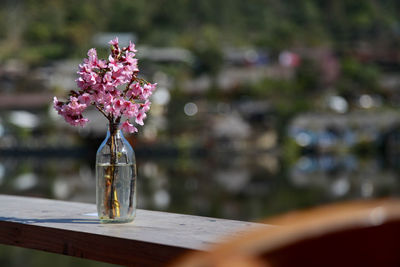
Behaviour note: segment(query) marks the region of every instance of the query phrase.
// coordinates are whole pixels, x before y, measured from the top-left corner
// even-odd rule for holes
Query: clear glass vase
[[[96,199],[98,215],[100,219],[101,223],[123,223],[133,221],[136,214],[136,164],[134,152],[130,144],[124,137],[117,124],[109,125],[107,135],[105,139],[100,146],[96,155]]]

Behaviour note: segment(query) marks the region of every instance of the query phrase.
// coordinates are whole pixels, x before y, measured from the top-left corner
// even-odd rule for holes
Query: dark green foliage
[[[360,93],[379,93],[378,79],[380,75],[380,71],[378,67],[371,64],[363,64],[359,62],[352,58],[344,58],[341,63],[341,76],[338,82],[338,89],[340,94],[348,98],[350,98]]]
[[[38,1],[27,0],[23,1],[1,1],[0,6],[0,36],[4,42],[15,42],[14,50],[23,57],[30,53],[25,52],[33,47],[50,45],[52,52],[38,51],[35,60],[49,59],[74,55],[90,46],[91,35],[99,31],[122,32],[132,32],[137,34],[141,43],[160,45],[187,45],[189,49],[194,44],[211,41],[204,34],[205,29],[210,29],[218,35],[215,41],[220,47],[226,44],[241,45],[255,45],[268,47],[273,50],[277,50],[295,46],[305,46],[325,44],[331,44],[342,49],[350,48],[359,42],[366,41],[378,44],[394,45],[399,43],[399,25],[397,15],[400,10],[400,6],[396,0],[378,1],[367,0],[359,1],[329,1],[313,0],[299,1],[289,0],[281,1],[271,0],[265,1],[257,0],[243,1],[181,0],[169,1],[161,0],[149,1],[139,0],[135,1],[125,0],[110,1],[106,0],[44,0]]]

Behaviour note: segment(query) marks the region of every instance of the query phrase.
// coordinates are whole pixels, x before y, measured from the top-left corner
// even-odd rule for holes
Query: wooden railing
[[[270,227],[263,224],[186,215],[143,210],[138,210],[134,222],[126,224],[100,224],[95,213],[96,209],[95,205],[45,199],[0,195],[0,243],[3,244],[35,249],[66,255],[124,265],[151,266],[162,266],[174,260],[179,256],[190,251],[204,251],[210,245],[221,241],[223,237],[235,235],[252,227]]]

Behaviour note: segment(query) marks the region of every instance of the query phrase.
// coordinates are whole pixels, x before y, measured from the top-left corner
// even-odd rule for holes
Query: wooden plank
[[[222,237],[231,236],[253,227],[270,227],[262,224],[179,214],[142,210],[138,209],[135,221],[127,224],[101,224],[95,215],[96,205],[35,198],[0,195],[0,243],[62,254],[117,264],[147,266],[160,266],[174,259],[178,256],[188,251],[207,250],[207,246],[220,242]]]

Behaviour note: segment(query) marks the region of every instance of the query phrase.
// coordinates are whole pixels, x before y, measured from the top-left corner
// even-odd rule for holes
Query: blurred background
[[[137,135],[127,136],[135,149],[138,166],[138,208],[251,221],[288,211],[339,201],[400,195],[399,149],[400,145],[400,19],[400,2],[393,0],[328,1],[314,0],[253,0],[245,1],[135,0],[1,0],[0,5],[0,193],[95,203],[94,163],[96,150],[105,136],[106,122],[96,110],[85,112],[91,122],[86,128],[70,127],[51,107],[53,95],[63,98],[75,86],[76,72],[89,48],[96,47],[101,58],[108,54],[108,41],[118,36],[123,46],[131,40],[137,44],[140,74],[147,80],[158,83],[150,115]],[[0,250],[0,266],[19,266],[22,254],[43,266],[47,254],[2,246]],[[52,264],[58,259],[59,265],[78,264],[78,260],[52,255]]]

